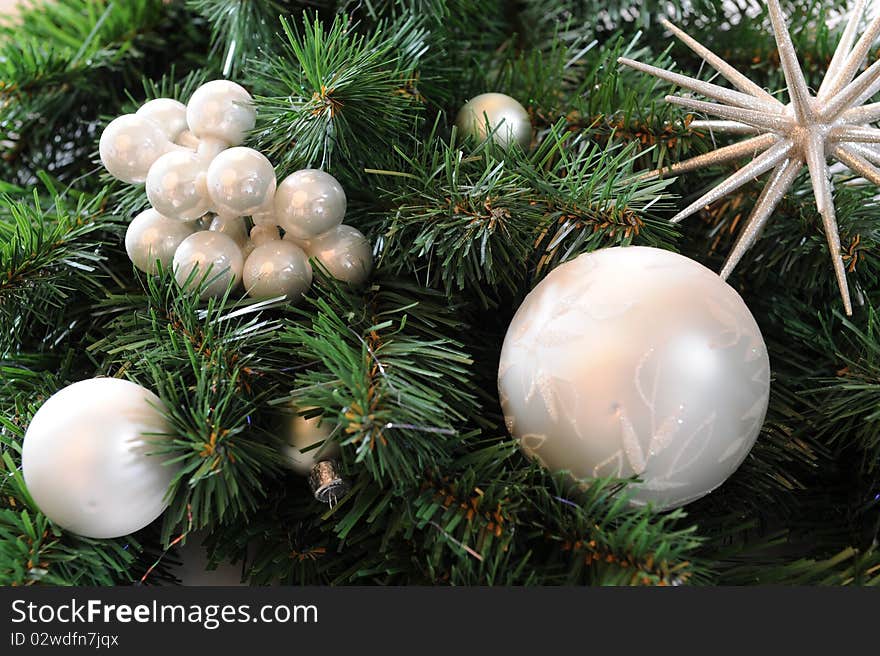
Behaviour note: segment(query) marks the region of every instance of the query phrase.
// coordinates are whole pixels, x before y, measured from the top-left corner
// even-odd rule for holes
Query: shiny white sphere
[[[156,434],[169,434],[172,429],[162,414],[163,402],[154,394],[136,383],[114,378],[95,378],[74,383],[53,394],[35,414],[26,432],[22,449],[22,472],[29,492],[42,512],[62,528],[89,538],[115,538],[138,531],[157,519],[167,506],[166,494],[177,470],[161,456],[151,455],[166,438]]]
[[[280,225],[275,215],[274,210],[273,203],[270,203],[268,209],[262,209],[250,215],[255,225],[278,227]]]
[[[255,248],[269,242],[281,239],[280,230],[275,226],[263,224],[258,224],[251,229],[250,236],[242,250],[246,261],[249,256]]]
[[[227,217],[221,216],[214,217],[209,226],[209,230],[225,234],[231,238],[240,248],[244,248],[248,240],[248,234],[245,222],[243,218],[238,216],[231,216]]]
[[[309,239],[330,230],[341,223],[345,215],[347,203],[345,193],[338,181],[326,172],[314,169],[304,169],[287,176],[278,186],[274,200],[274,212],[279,225],[295,239]]]
[[[192,95],[187,105],[187,122],[191,131],[199,138],[212,137],[219,139],[230,145],[239,145],[244,141],[246,133],[254,127],[256,115],[251,95],[242,86],[227,80],[214,80],[199,87]]]
[[[125,239],[125,248],[130,259],[137,268],[146,273],[152,274],[157,272],[157,260],[166,269],[171,266],[174,254],[180,243],[194,231],[194,225],[164,216],[150,207],[134,218],[127,228]]]
[[[182,242],[175,253],[173,260],[173,265],[176,281],[182,286],[186,286],[188,278],[193,287],[204,279],[206,283],[201,292],[201,298],[222,296],[231,282],[233,286],[241,280],[243,264],[243,258],[241,250],[234,240],[227,235],[217,231],[201,231],[191,235]],[[195,271],[191,280],[190,274]]]
[[[145,181],[149,170],[155,161],[175,146],[157,124],[147,118],[133,114],[127,114],[119,117],[110,122],[103,131],[99,143],[99,152],[102,163],[109,173],[116,178],[129,183],[141,183]]]
[[[176,141],[187,128],[186,115],[186,105],[176,100],[168,98],[157,98],[147,102],[137,110],[136,115],[149,119],[158,125],[170,141]]]
[[[254,298],[270,298],[283,295],[291,302],[296,302],[310,286],[312,281],[312,271],[306,255],[299,247],[288,241],[274,240],[257,247],[250,254],[245,262],[243,276],[244,286],[248,294]]]
[[[280,232],[277,226],[267,225],[255,225],[250,232],[250,240],[256,247],[272,241],[280,240],[281,238]]]
[[[316,258],[328,271],[336,279],[353,284],[359,284],[365,281],[371,273],[373,264],[371,244],[361,232],[351,226],[343,224],[306,242],[304,250],[310,258]]]
[[[487,124],[492,133],[494,142],[505,148],[514,143],[518,143],[524,150],[530,146],[532,135],[532,126],[528,113],[522,105],[512,97],[499,93],[486,93],[477,96],[466,103],[459,112],[456,119],[456,126],[463,135],[482,141],[491,133],[487,129]]]
[[[229,144],[222,140],[209,136],[197,139],[196,151],[199,157],[206,163],[206,167],[209,166],[213,159],[229,148]]]
[[[190,130],[186,129],[179,134],[175,140],[175,144],[179,145],[186,148],[194,151],[198,149],[200,141]]]
[[[249,215],[263,207],[274,197],[276,186],[274,167],[266,157],[254,149],[242,147],[234,147],[219,153],[211,162],[207,171],[207,189],[216,211],[239,216]]]
[[[712,491],[729,477],[747,456],[760,431],[768,404],[770,373],[768,354],[759,328],[740,296],[716,274],[692,260],[668,251],[642,247],[605,248],[579,257],[556,268],[531,291],[514,316],[504,340],[499,367],[499,394],[507,425],[526,453],[553,471],[567,470],[577,478],[638,476],[642,482],[629,487],[632,503],[663,509],[684,505]]]
[[[205,214],[209,208],[209,201],[205,187],[206,164],[196,154],[185,150],[181,150],[164,154],[150,168],[146,181],[146,192],[151,205],[163,215],[185,221],[194,220]]]
[[[282,453],[285,457],[286,465],[298,474],[305,476],[309,474],[313,465],[320,460],[335,458],[339,452],[339,446],[336,441],[328,440],[331,434],[331,425],[326,420],[322,422],[320,416],[308,418],[295,414],[285,418],[284,434],[287,442],[282,448]],[[322,446],[316,446],[323,442]]]

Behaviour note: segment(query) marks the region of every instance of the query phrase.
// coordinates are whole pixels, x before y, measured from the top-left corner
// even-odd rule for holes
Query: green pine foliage
[[[675,227],[667,219],[728,173],[728,167],[708,167],[679,179],[647,180],[639,172],[709,150],[724,137],[691,128],[692,115],[662,103],[671,86],[615,64],[620,55],[710,79],[693,53],[670,40],[658,23],[662,13],[773,92],[784,87],[763,3],[533,0],[301,0],[58,0],[30,4],[0,30],[0,585],[173,583],[178,544],[198,540],[213,564],[235,561],[250,584],[607,585],[880,584],[880,360],[877,189],[845,172],[835,177],[835,201],[856,312],[845,319],[807,176],[798,180],[732,278],[765,334],[773,375],[770,407],[759,440],[739,470],[718,491],[682,509],[664,513],[627,505],[627,480],[597,480],[580,487],[526,459],[506,430],[495,390],[499,351],[509,320],[528,291],[554,267],[583,253],[616,245],[640,244],[679,251],[717,270],[761,189],[758,180]],[[265,152],[282,176],[306,166],[325,168],[342,182],[350,202],[346,222],[366,232],[375,248],[376,271],[366,285],[352,289],[316,269],[315,283],[299,306],[240,298],[238,290],[208,302],[177,284],[169,271],[146,277],[128,263],[122,241],[127,222],[148,205],[142,186],[124,185],[104,175],[96,156],[99,133],[109,120],[156,96],[185,100],[202,81],[226,76],[242,84],[255,96],[259,120],[247,143]],[[83,539],[54,525],[31,500],[20,470],[21,444],[30,419],[46,398],[71,382],[100,374],[135,380],[163,398],[175,433],[160,449],[178,466],[164,517],[135,535],[112,540]],[[340,470],[351,488],[330,507],[313,499],[305,479],[285,468],[281,450],[285,425],[296,411],[320,418],[340,447]],[[469,97],[485,91],[507,92],[526,106],[536,131],[530,148],[502,149],[463,138],[454,127],[456,112]],[[845,3],[794,0],[784,3],[809,84],[816,86],[836,44]]]

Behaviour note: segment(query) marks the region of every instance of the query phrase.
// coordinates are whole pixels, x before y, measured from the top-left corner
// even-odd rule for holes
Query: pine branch
[[[176,52],[181,44],[198,49],[201,36],[176,6],[157,0],[135,0],[123,2],[108,0],[61,0],[34,4],[23,8],[18,17],[0,29],[0,151],[5,162],[4,177],[32,185],[37,171],[44,169],[65,180],[82,174],[97,135],[97,117],[103,113],[111,113],[123,100],[122,90],[135,84],[141,76],[165,70],[169,62],[179,58],[178,66],[185,69],[192,65],[193,56]]]
[[[401,165],[397,171],[371,171],[382,176],[379,192],[385,204],[394,210],[378,217],[373,231],[381,236],[380,266],[396,271],[410,270],[429,286],[440,287],[450,294],[463,291],[475,295],[485,307],[521,293],[525,285],[557,263],[601,246],[635,243],[671,246],[674,228],[653,218],[650,208],[663,203],[665,182],[647,182],[631,175],[635,148],[604,148],[569,133],[560,124],[531,156],[518,153],[505,155],[489,141],[466,150],[439,140],[436,131],[414,155],[400,153]]]
[[[324,408],[324,417],[337,427],[334,438],[354,451],[354,461],[384,484],[399,489],[418,481],[423,472],[449,460],[449,451],[465,437],[458,431],[467,419],[479,411],[469,387],[469,358],[459,343],[445,335],[452,326],[459,327],[455,313],[438,296],[400,280],[379,279],[361,295],[330,283],[314,288],[308,299],[314,313],[310,324],[289,324],[280,339],[306,362],[318,366],[298,374],[291,399],[301,408],[314,407]]]
[[[274,0],[187,0],[187,7],[205,18],[211,26],[212,55],[222,62],[222,70],[224,77],[233,78],[240,70],[248,57],[257,54],[262,44],[270,43],[275,36],[278,15],[286,11],[281,3]],[[301,5],[314,3],[301,2],[283,4]]]
[[[313,22],[304,16],[302,28],[283,18],[281,23],[286,39],[283,55],[267,57],[267,61],[255,61],[250,72],[255,81],[258,123],[255,132],[257,147],[272,160],[281,177],[301,167],[330,167],[335,157],[358,168],[378,144],[393,144],[408,134],[421,99],[416,85],[415,68],[427,49],[426,33],[416,18],[378,24],[370,36],[359,35],[357,26],[344,16],[337,16],[327,29],[317,18]]]
[[[42,176],[49,193],[48,201],[33,190],[33,204],[9,195],[0,197],[0,325],[3,334],[0,338],[0,358],[14,357],[16,353],[29,348],[39,348],[42,343],[63,340],[72,330],[75,324],[73,317],[82,311],[81,304],[88,304],[104,292],[107,273],[104,269],[105,256],[101,252],[102,231],[116,231],[113,219],[103,213],[103,195],[91,196],[72,193],[64,195],[57,192],[48,177]]]
[[[264,493],[264,485],[279,471],[280,457],[259,408],[270,398],[278,394],[276,373],[284,366],[273,346],[280,323],[261,314],[267,303],[244,303],[239,309],[212,298],[202,309],[195,292],[183,292],[169,271],[157,277],[147,277],[143,294],[110,295],[103,304],[108,320],[103,331],[106,336],[89,347],[91,353],[104,356],[103,369],[119,369],[156,392],[165,402],[173,436],[156,453],[171,457],[180,469],[171,487],[172,505],[164,516],[163,541],[167,543],[171,533],[183,524],[187,530],[199,529],[256,508]],[[201,284],[208,284],[212,278],[209,272]]]

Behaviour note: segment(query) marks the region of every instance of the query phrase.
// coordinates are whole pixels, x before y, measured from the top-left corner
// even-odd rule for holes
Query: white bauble
[[[155,161],[175,146],[157,124],[142,116],[128,114],[116,118],[107,125],[101,135],[99,143],[99,152],[102,163],[109,173],[116,178],[129,183],[141,183],[145,181],[149,170]]]
[[[229,148],[229,146],[225,141],[212,137],[208,136],[198,139],[196,148],[196,152],[201,159],[205,162],[205,167],[209,166],[213,159]]]
[[[205,214],[209,208],[209,201],[205,187],[206,163],[194,153],[186,150],[181,150],[164,154],[150,167],[146,182],[146,192],[151,205],[163,215],[185,221],[194,220]]]
[[[318,259],[334,278],[353,284],[359,284],[365,281],[371,272],[373,263],[371,246],[369,241],[359,230],[344,224],[336,227],[325,233],[307,241],[304,249],[309,257]]]
[[[209,230],[225,234],[231,238],[240,248],[244,248],[248,240],[248,234],[246,225],[244,219],[238,216],[215,216],[209,226]]]
[[[277,226],[262,224],[258,224],[253,227],[250,232],[250,242],[256,247],[272,241],[276,241],[281,239],[280,231]]]
[[[339,446],[336,441],[327,439],[331,436],[331,425],[326,421],[321,421],[320,415],[308,419],[297,414],[285,418],[283,430],[286,443],[282,448],[282,453],[285,457],[287,466],[300,475],[307,476],[310,472],[313,465],[320,460],[335,458],[339,452]]]
[[[340,224],[344,217],[347,203],[345,193],[338,181],[332,176],[322,171],[314,169],[304,169],[287,176],[278,186],[274,200],[274,213],[279,225],[295,239],[309,239],[325,232]]]
[[[158,125],[170,141],[176,141],[187,128],[186,115],[186,105],[176,100],[168,98],[157,98],[147,102],[137,110],[136,115],[149,119]]]
[[[242,86],[227,80],[214,80],[199,87],[192,95],[187,105],[187,122],[191,131],[199,138],[212,137],[223,141],[230,145],[239,145],[244,141],[246,133],[254,127],[256,115],[251,95]]]
[[[95,378],[74,383],[51,396],[35,414],[26,432],[22,449],[22,472],[29,492],[42,512],[63,529],[91,538],[111,538],[127,535],[143,528],[158,518],[168,505],[166,495],[177,469],[164,458],[153,454],[166,438],[156,434],[170,434],[171,428],[162,413],[163,403],[155,394],[135,383],[115,378]]]
[[[175,144],[182,146],[190,150],[196,151],[200,145],[200,141],[189,129],[184,129],[175,140]]]
[[[244,265],[243,280],[246,291],[252,298],[269,298],[285,295],[289,301],[296,302],[310,286],[312,281],[312,271],[306,255],[300,248],[291,242],[280,240],[274,240],[255,248],[248,257]]]
[[[482,141],[488,136],[487,125],[492,132],[494,142],[506,149],[511,143],[517,143],[524,149],[530,146],[532,134],[532,126],[528,113],[520,103],[509,96],[499,93],[487,93],[476,96],[466,103],[459,112],[456,119],[456,126],[462,134]]]
[[[251,229],[249,237],[242,250],[246,261],[255,248],[269,242],[280,240],[281,236],[278,227],[265,224],[258,224]]]
[[[133,264],[140,270],[150,274],[157,273],[157,260],[166,269],[170,267],[174,254],[180,243],[194,231],[194,225],[164,216],[150,207],[134,218],[126,231],[125,242],[126,251]]]
[[[650,503],[661,509],[680,506],[701,497],[723,483],[745,459],[761,428],[768,404],[770,372],[767,351],[758,326],[739,294],[712,271],[681,255],[651,247],[607,248],[581,256],[556,268],[528,295],[511,322],[504,341],[499,368],[499,394],[507,426],[526,452],[554,471],[568,470],[577,478],[638,476],[643,482],[630,487],[634,504]]]
[[[179,285],[184,286],[194,270],[196,270],[189,284],[195,285],[205,279],[206,283],[201,292],[201,298],[222,296],[231,282],[234,287],[241,279],[243,258],[241,250],[234,240],[225,234],[213,231],[201,231],[191,235],[182,242],[175,253],[173,260],[174,274]]]
[[[251,217],[255,225],[262,226],[270,226],[277,227],[280,225],[276,217],[271,202],[268,209],[262,209],[252,214]]]
[[[275,172],[271,163],[264,155],[253,149],[242,147],[234,147],[221,152],[212,160],[207,172],[207,188],[214,207],[218,212],[240,216],[250,215],[266,205],[273,199],[276,188]]]

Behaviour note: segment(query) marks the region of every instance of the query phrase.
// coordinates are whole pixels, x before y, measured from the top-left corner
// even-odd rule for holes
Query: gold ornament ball
[[[484,140],[491,132],[495,143],[506,149],[513,143],[518,143],[523,149],[527,149],[531,143],[532,127],[528,113],[522,105],[512,97],[499,93],[485,93],[475,97],[465,104],[459,112],[456,119],[456,126],[463,136]]]

